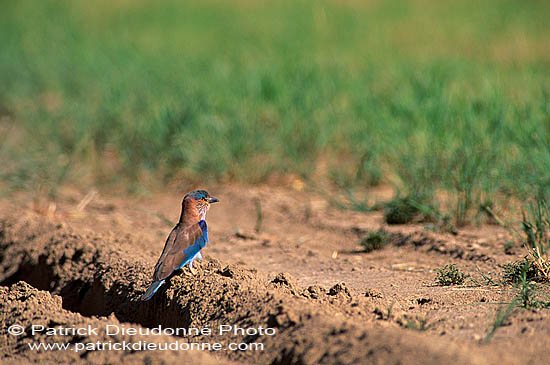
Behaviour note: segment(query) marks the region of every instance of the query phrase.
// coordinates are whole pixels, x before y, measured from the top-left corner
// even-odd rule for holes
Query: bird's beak
[[[212,203],[219,202],[219,199],[215,198],[216,197],[212,197],[209,199],[209,203]]]

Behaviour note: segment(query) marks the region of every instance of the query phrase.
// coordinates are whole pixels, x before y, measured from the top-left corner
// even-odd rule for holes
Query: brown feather
[[[183,264],[189,258],[184,256],[183,250],[193,244],[194,244],[195,240],[202,235],[202,231],[197,223],[184,227],[182,223],[178,223],[171,232],[167,239],[162,253],[155,267],[155,271],[153,277],[154,280],[164,280]]]

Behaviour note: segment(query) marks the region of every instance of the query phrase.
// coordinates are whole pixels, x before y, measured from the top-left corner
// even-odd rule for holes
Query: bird
[[[149,301],[169,276],[189,263],[189,268],[192,274],[195,275],[192,265],[195,259],[202,260],[201,249],[205,247],[209,242],[208,237],[208,231],[206,221],[206,214],[212,203],[219,202],[219,199],[210,196],[208,192],[204,190],[194,190],[185,195],[182,202],[181,214],[178,222],[172,230],[167,238],[163,251],[155,266],[152,283],[146,291],[141,297],[141,301]]]

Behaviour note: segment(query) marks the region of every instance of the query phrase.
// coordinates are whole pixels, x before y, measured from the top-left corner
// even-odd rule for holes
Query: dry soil
[[[168,363],[305,364],[417,363],[504,364],[546,364],[550,354],[550,309],[517,309],[486,344],[484,340],[499,311],[518,293],[516,287],[486,285],[479,272],[499,279],[501,265],[522,258],[522,249],[506,254],[503,245],[512,237],[498,226],[466,227],[454,234],[434,232],[424,225],[386,226],[380,212],[362,213],[335,208],[321,195],[289,188],[238,186],[209,186],[208,191],[221,200],[208,213],[210,243],[204,251],[205,260],[197,265],[197,274],[191,277],[186,269],[171,278],[148,303],[138,299],[145,290],[172,224],[178,219],[182,193],[164,193],[140,198],[81,192],[74,189],[63,189],[54,203],[22,193],[0,200],[0,352],[4,363],[14,363]],[[263,350],[229,351],[111,351],[31,351],[29,343],[100,343],[110,342],[201,343],[263,343]],[[145,330],[149,328],[211,328],[211,334],[171,335],[154,336],[149,334],[108,336],[102,331],[108,324]],[[434,286],[436,269],[452,263],[473,277],[460,286]],[[49,335],[30,331],[33,324],[48,327],[100,327],[99,334]],[[359,243],[369,232],[383,229],[389,233],[391,245],[366,254]],[[219,334],[221,325],[236,328],[274,328],[275,335],[233,332]],[[22,325],[26,333],[19,336],[10,335],[7,329],[14,324]]]

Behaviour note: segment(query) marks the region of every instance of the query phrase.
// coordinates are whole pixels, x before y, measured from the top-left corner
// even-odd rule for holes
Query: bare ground
[[[178,217],[182,194],[161,194],[139,199],[98,194],[86,196],[77,190],[63,190],[56,205],[21,194],[0,201],[0,296],[1,310],[0,347],[4,362],[68,363],[72,361],[94,363],[170,363],[176,360],[191,363],[260,363],[287,364],[428,363],[509,364],[546,363],[550,352],[550,309],[517,309],[487,344],[483,341],[498,311],[517,294],[517,289],[509,286],[476,285],[470,280],[463,286],[434,286],[435,270],[451,262],[482,283],[478,270],[497,278],[503,264],[522,258],[521,248],[514,255],[504,254],[503,244],[509,239],[507,232],[493,225],[460,229],[457,235],[433,233],[421,225],[385,226],[381,213],[361,213],[338,210],[317,194],[281,188],[238,186],[211,186],[208,190],[222,201],[208,212],[210,243],[195,278],[179,272],[147,304],[137,300],[147,286],[171,225]],[[70,342],[121,341],[129,337],[81,336],[8,335],[7,328],[16,323],[28,329],[33,324],[70,327],[91,325],[102,328],[108,323],[142,328],[167,327],[198,328],[230,325],[244,328],[275,327],[276,336],[262,336],[214,333],[209,336],[134,336],[131,340],[238,343],[262,342],[264,351],[89,351],[77,354],[69,351],[43,352],[30,351],[28,342]],[[365,254],[358,243],[368,232],[382,228],[391,233],[392,244],[381,250]]]

